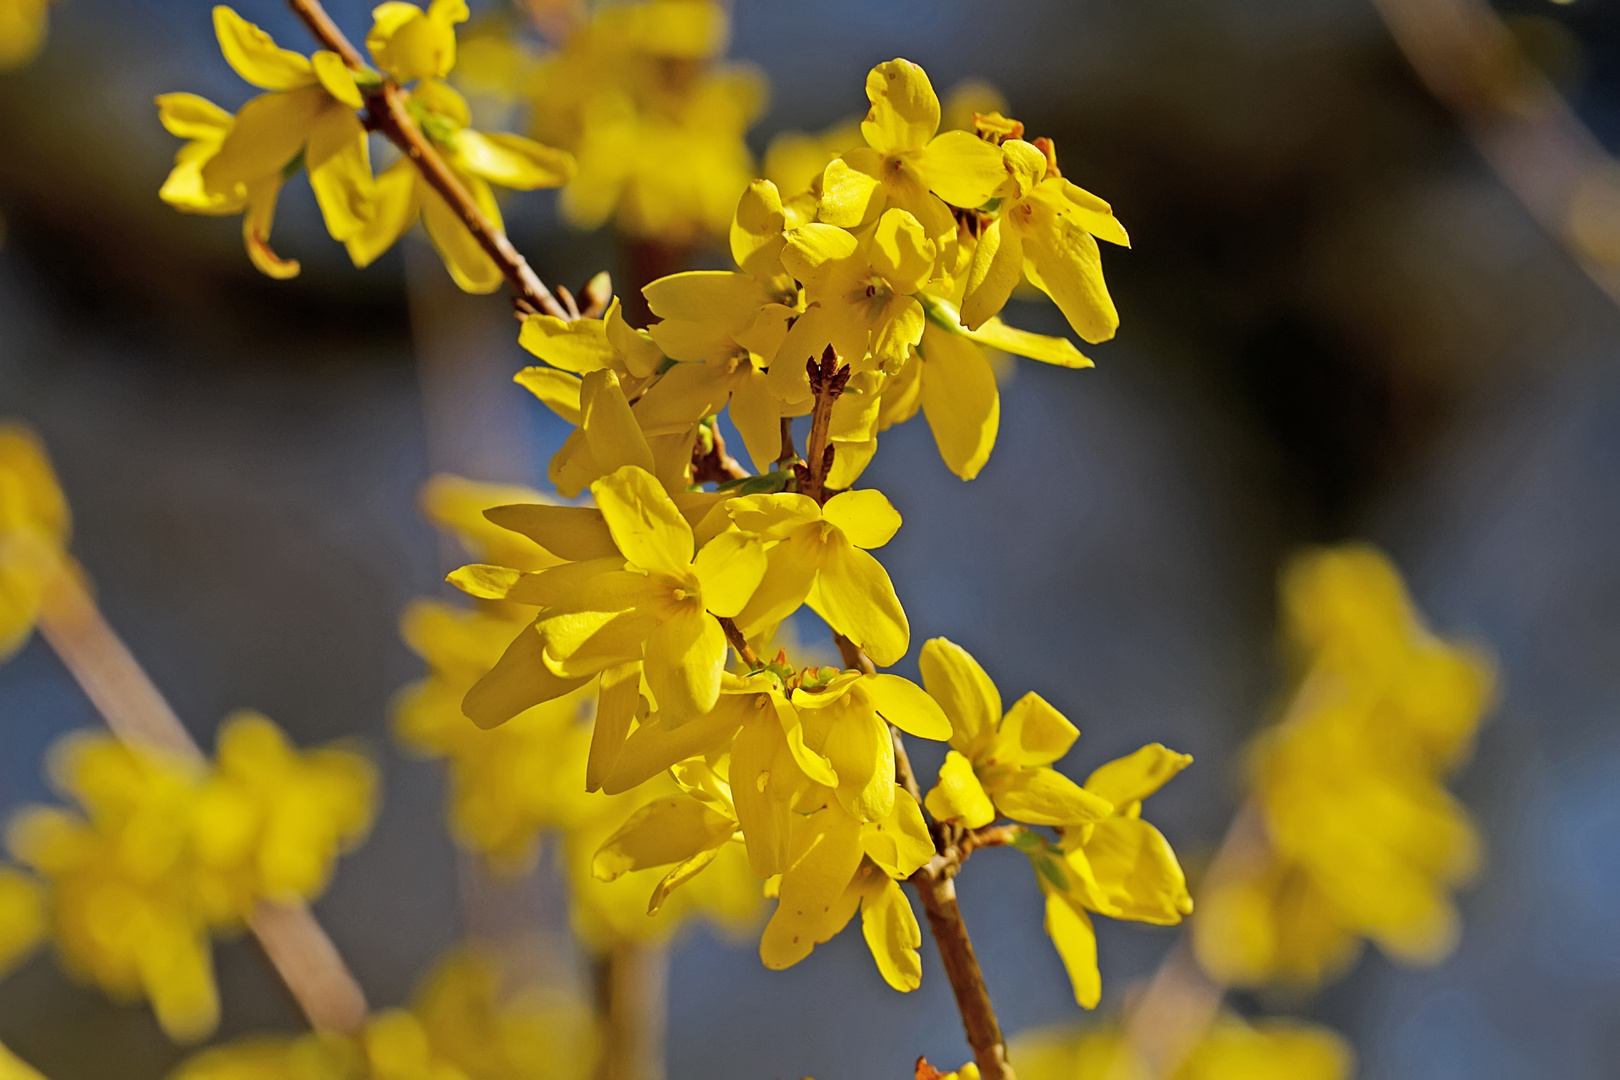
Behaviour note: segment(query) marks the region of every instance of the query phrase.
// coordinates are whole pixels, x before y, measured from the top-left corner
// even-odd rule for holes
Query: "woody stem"
[[[954,874],[962,856],[954,843],[937,824],[933,830],[937,856],[909,879],[918,893],[954,994],[966,1035],[983,1080],[1016,1080],[1008,1058],[1005,1041],[955,895]],[[890,732],[894,742],[897,782],[921,803],[923,794],[899,734],[891,725]],[[845,635],[834,636],[846,667],[872,674],[876,669],[870,658]],[[987,835],[981,847],[1007,842],[1004,837]]]
[[[59,572],[42,600],[38,627],[117,737],[131,746],[155,749],[201,767],[206,758],[140,665],[105,619],[73,567]],[[362,990],[329,937],[306,907],[260,901],[249,919],[249,925],[293,997],[316,1030],[353,1033],[364,1023],[368,1009]]]
[[[407,92],[387,78],[379,86],[363,88],[365,101],[375,128],[396,145],[413,163],[425,181],[453,209],[485,254],[496,264],[519,301],[533,311],[546,313],[567,320],[571,314],[556,298],[510,242],[505,233],[484,214],[406,110]],[[318,0],[287,0],[289,6],[324,47],[338,54],[352,71],[367,70],[364,58],[331,19]]]
[[[748,644],[744,636],[731,618],[719,618],[719,622],[729,642],[750,670],[757,669],[762,666],[758,656]]]

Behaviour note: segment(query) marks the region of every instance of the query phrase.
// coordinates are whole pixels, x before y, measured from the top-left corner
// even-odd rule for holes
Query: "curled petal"
[[[895,154],[923,149],[938,129],[941,114],[939,101],[926,74],[921,67],[909,61],[899,58],[873,67],[867,76],[866,89],[871,107],[861,126],[863,135],[870,146],[884,154]],[[996,148],[983,143],[994,152],[1000,169],[1000,155]]]
[[[269,34],[243,18],[228,6],[220,5],[212,9],[216,37],[226,61],[247,82],[262,89],[273,91],[288,91],[311,85],[317,80],[310,61],[300,54],[279,48]]]
[[[970,759],[952,749],[941,767],[935,787],[928,792],[924,801],[928,810],[937,820],[956,822],[968,828],[980,828],[993,822],[998,816],[994,805],[975,774]]]

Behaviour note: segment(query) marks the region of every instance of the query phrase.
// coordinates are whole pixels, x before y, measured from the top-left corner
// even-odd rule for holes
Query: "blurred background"
[[[866,481],[891,493],[907,523],[884,557],[920,641],[943,633],[975,653],[1008,695],[1035,688],[1077,722],[1084,736],[1063,766],[1078,775],[1149,740],[1199,759],[1149,810],[1193,870],[1222,834],[1237,797],[1234,751],[1266,716],[1282,673],[1275,638],[1275,571],[1299,545],[1366,537],[1390,550],[1437,630],[1482,641],[1500,660],[1504,692],[1459,787],[1487,837],[1487,870],[1465,897],[1462,947],[1440,968],[1409,972],[1369,952],[1346,982],[1288,1007],[1348,1034],[1368,1079],[1608,1077],[1620,1067],[1620,637],[1620,306],[1479,150],[1480,119],[1434,96],[1368,0],[736,0],[732,54],[766,73],[773,96],[750,142],[859,116],[866,68],[898,54],[924,65],[941,91],[972,77],[996,85],[1031,131],[1055,138],[1067,177],[1111,200],[1135,247],[1104,254],[1123,329],[1081,373],[1020,361],[1003,383],[1001,444],[977,481],[963,485],[943,467],[921,422],[889,432]],[[0,409],[42,432],[75,509],[75,550],[97,583],[105,610],[202,743],[231,708],[260,708],[306,744],[357,734],[385,768],[380,824],[315,907],[377,1006],[399,1003],[438,953],[493,907],[556,904],[544,885],[493,898],[468,889],[444,823],[441,768],[401,757],[387,734],[390,695],[420,672],[395,630],[408,598],[441,593],[447,555],[415,510],[415,490],[433,469],[537,483],[566,429],[507,380],[523,364],[507,299],[459,295],[419,240],[359,273],[324,235],[305,184],[283,195],[276,247],[305,266],[291,283],[261,278],[243,256],[237,220],[179,216],[155,197],[177,144],[158,125],[153,95],[191,89],[235,109],[250,93],[219,57],[203,0],[62,0],[40,59],[0,80]],[[883,986],[858,935],[849,931],[789,973],[765,972],[752,948],[691,931],[672,956],[669,1077],[907,1076],[916,1053],[950,1064],[968,1053],[931,943],[921,991],[902,997]],[[66,980],[46,951],[0,985],[0,1039],[56,1080],[160,1077],[179,1057],[143,1007],[121,1008]],[[1013,1032],[1079,1015],[1018,855],[990,850],[960,880],[962,903],[1005,1026]],[[1597,0],[1516,0],[1499,8],[1518,48],[1600,142],[1620,150],[1620,11]],[[37,640],[0,672],[0,812],[49,797],[39,762],[52,739],[97,718],[51,652]],[[544,191],[505,204],[513,237],[546,281],[573,284],[620,263],[611,236],[567,231]],[[299,1023],[251,941],[217,947],[226,1037]],[[1102,922],[1105,1008],[1153,970],[1174,932]],[[237,5],[291,48],[311,47],[277,1]],[[368,4],[333,0],[329,10],[356,41],[369,23]],[[1062,333],[1051,306],[1014,304],[1011,322]]]

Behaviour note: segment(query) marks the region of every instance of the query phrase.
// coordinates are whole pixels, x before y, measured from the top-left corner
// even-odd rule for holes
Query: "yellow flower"
[[[1220,979],[1245,987],[1277,981],[1312,987],[1347,967],[1365,937],[1399,960],[1434,964],[1452,950],[1461,926],[1450,892],[1474,875],[1480,844],[1465,810],[1445,789],[1443,779],[1464,757],[1490,698],[1491,667],[1471,649],[1440,641],[1428,632],[1388,559],[1366,547],[1349,546],[1302,555],[1284,573],[1283,603],[1286,631],[1299,674],[1281,722],[1258,738],[1250,754],[1258,825],[1255,837],[1205,884],[1193,940],[1201,963]]]
[[[1264,1019],[1251,1023],[1225,1013],[1212,1024],[1182,1062],[1167,1075],[1165,1080],[1350,1080],[1355,1058],[1346,1040],[1325,1027],[1294,1020]],[[1146,1063],[1129,1047],[1121,1033],[1112,1026],[1081,1031],[1058,1028],[1042,1029],[1020,1034],[1012,1042],[1010,1054],[1017,1063],[1019,1077],[1029,1080],[1149,1080],[1153,1074]]]
[[[806,603],[831,626],[866,651],[880,667],[897,663],[909,648],[909,623],[885,569],[867,550],[885,545],[899,529],[902,520],[884,495],[874,489],[839,493],[820,507],[810,497],[791,493],[752,495],[729,500],[725,509],[740,530],[767,543],[766,569],[758,589],[736,617],[739,629],[749,638],[768,638],[780,622]]]
[[[1009,174],[997,217],[980,231],[967,281],[961,312],[963,323],[974,330],[1002,309],[1022,275],[1056,302],[1075,331],[1086,341],[1095,343],[1112,338],[1118,326],[1118,315],[1103,278],[1096,238],[1129,247],[1129,237],[1113,215],[1109,204],[1060,176],[1047,142],[1044,149],[1015,137],[1002,143]]]
[[[42,445],[33,433],[14,422],[0,422],[0,661],[7,658],[25,643],[37,618],[45,590],[67,562],[65,550],[70,528],[69,509]]]
[[[5,1046],[0,1045],[0,1080],[46,1080],[43,1076],[19,1058]]]
[[[362,836],[370,822],[372,777],[369,765],[348,751],[322,750],[297,755],[268,720],[240,716],[220,730],[220,765],[210,770],[100,736],[71,736],[52,751],[56,786],[83,806],[83,815],[58,808],[27,807],[12,821],[8,840],[14,855],[43,879],[51,933],[66,968],[121,999],[149,999],[166,1033],[189,1042],[211,1033],[219,1014],[209,946],[209,930],[237,928],[258,900],[311,899],[324,888],[334,854]]]
[[[42,47],[45,39],[49,0],[0,0],[0,72],[21,67],[33,59]]]
[[[0,867],[0,977],[7,973],[39,943],[46,931],[45,910],[41,888],[34,878],[8,867]]]
[[[954,261],[956,223],[949,206],[976,209],[988,201],[1008,177],[999,149],[964,131],[937,133],[942,109],[924,70],[907,60],[895,59],[872,68],[865,85],[871,107],[860,128],[869,147],[847,153],[830,164],[823,175],[819,218],[825,223],[853,230],[877,220],[887,207],[908,211],[919,223],[925,236],[941,246],[941,263],[948,268]]]
[[[1115,809],[1112,802],[1077,784],[1049,766],[1067,752],[1079,735],[1078,729],[1040,696],[1030,691],[1003,715],[999,692],[977,661],[962,648],[941,637],[926,642],[919,660],[926,689],[951,720],[951,747],[936,787],[928,793],[925,804],[934,818],[977,829],[1004,815],[1029,824],[1056,826],[1090,825],[1106,819]]]
[[[298,262],[279,258],[268,244],[277,197],[290,166],[301,158],[330,234],[342,243],[356,238],[372,219],[375,188],[370,169],[365,132],[355,112],[364,104],[356,76],[335,53],[320,50],[311,58],[279,48],[269,35],[223,4],[213,9],[216,35],[225,58],[244,80],[268,92],[249,101],[233,118],[204,99],[185,93],[159,97],[160,117],[168,131],[188,140],[160,194],[167,203],[187,212],[230,216],[245,211],[244,237],[250,257],[261,271],[276,278],[290,278],[300,271]]]
[[[490,183],[517,190],[557,187],[567,182],[575,171],[572,156],[527,138],[507,133],[484,133],[473,129],[466,99],[442,80],[456,62],[455,24],[467,19],[465,0],[435,0],[425,12],[413,4],[391,0],[376,7],[367,45],[379,66],[397,83],[418,80],[407,102],[407,110],[486,218],[498,228],[505,226]],[[409,157],[401,157],[376,180],[375,211],[365,226],[344,239],[355,266],[367,266],[396,243],[419,217],[451,276],[464,291],[487,294],[502,286],[503,275],[448,203],[431,187]]]

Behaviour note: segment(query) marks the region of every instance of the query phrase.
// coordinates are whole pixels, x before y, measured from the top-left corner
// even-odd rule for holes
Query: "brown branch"
[[[407,111],[408,92],[386,78],[378,86],[361,87],[373,125],[411,159],[426,182],[452,207],[486,255],[496,264],[519,301],[533,309],[567,320],[571,313],[556,299],[503,232],[484,214]],[[352,70],[368,70],[364,58],[331,19],[318,0],[286,0],[291,8],[324,47],[338,54]]]
[[[605,1020],[603,1050],[596,1073],[598,1080],[664,1080],[663,1046],[667,1011],[668,954],[663,947],[653,944],[627,944],[616,947],[596,963],[598,1012]]]
[[[921,899],[933,938],[936,942],[961,1015],[965,1033],[983,1080],[1015,1080],[1004,1039],[955,896],[954,875],[962,859],[975,848],[1010,843],[1017,827],[967,832],[933,822],[930,829],[935,841],[936,856],[909,879]],[[889,728],[894,745],[897,782],[921,804],[923,795],[899,732],[890,724]],[[839,633],[834,637],[846,667],[872,675],[876,669],[869,657],[847,637]]]
[[[811,430],[808,439],[804,465],[794,466],[799,491],[823,504],[826,499],[825,481],[833,462],[834,448],[830,441],[830,424],[832,407],[845,388],[850,376],[848,365],[840,366],[832,346],[828,344],[819,362],[813,358],[807,361],[806,367],[814,399]]]
[[[692,457],[692,481],[698,484],[713,482],[719,483],[753,476],[727,451],[725,441],[717,422],[709,427],[711,446],[707,452],[703,452],[701,440],[694,445]]]
[[[201,767],[207,760],[161,694],[99,610],[74,566],[59,573],[42,600],[39,629],[118,738],[130,745],[151,748]],[[369,1012],[362,990],[325,932],[303,905],[281,905],[260,901],[248,922],[264,951],[314,1028],[347,1034],[358,1030]]]
[[[749,645],[733,619],[717,617],[728,641],[751,671],[756,670],[763,666],[758,656]]]

